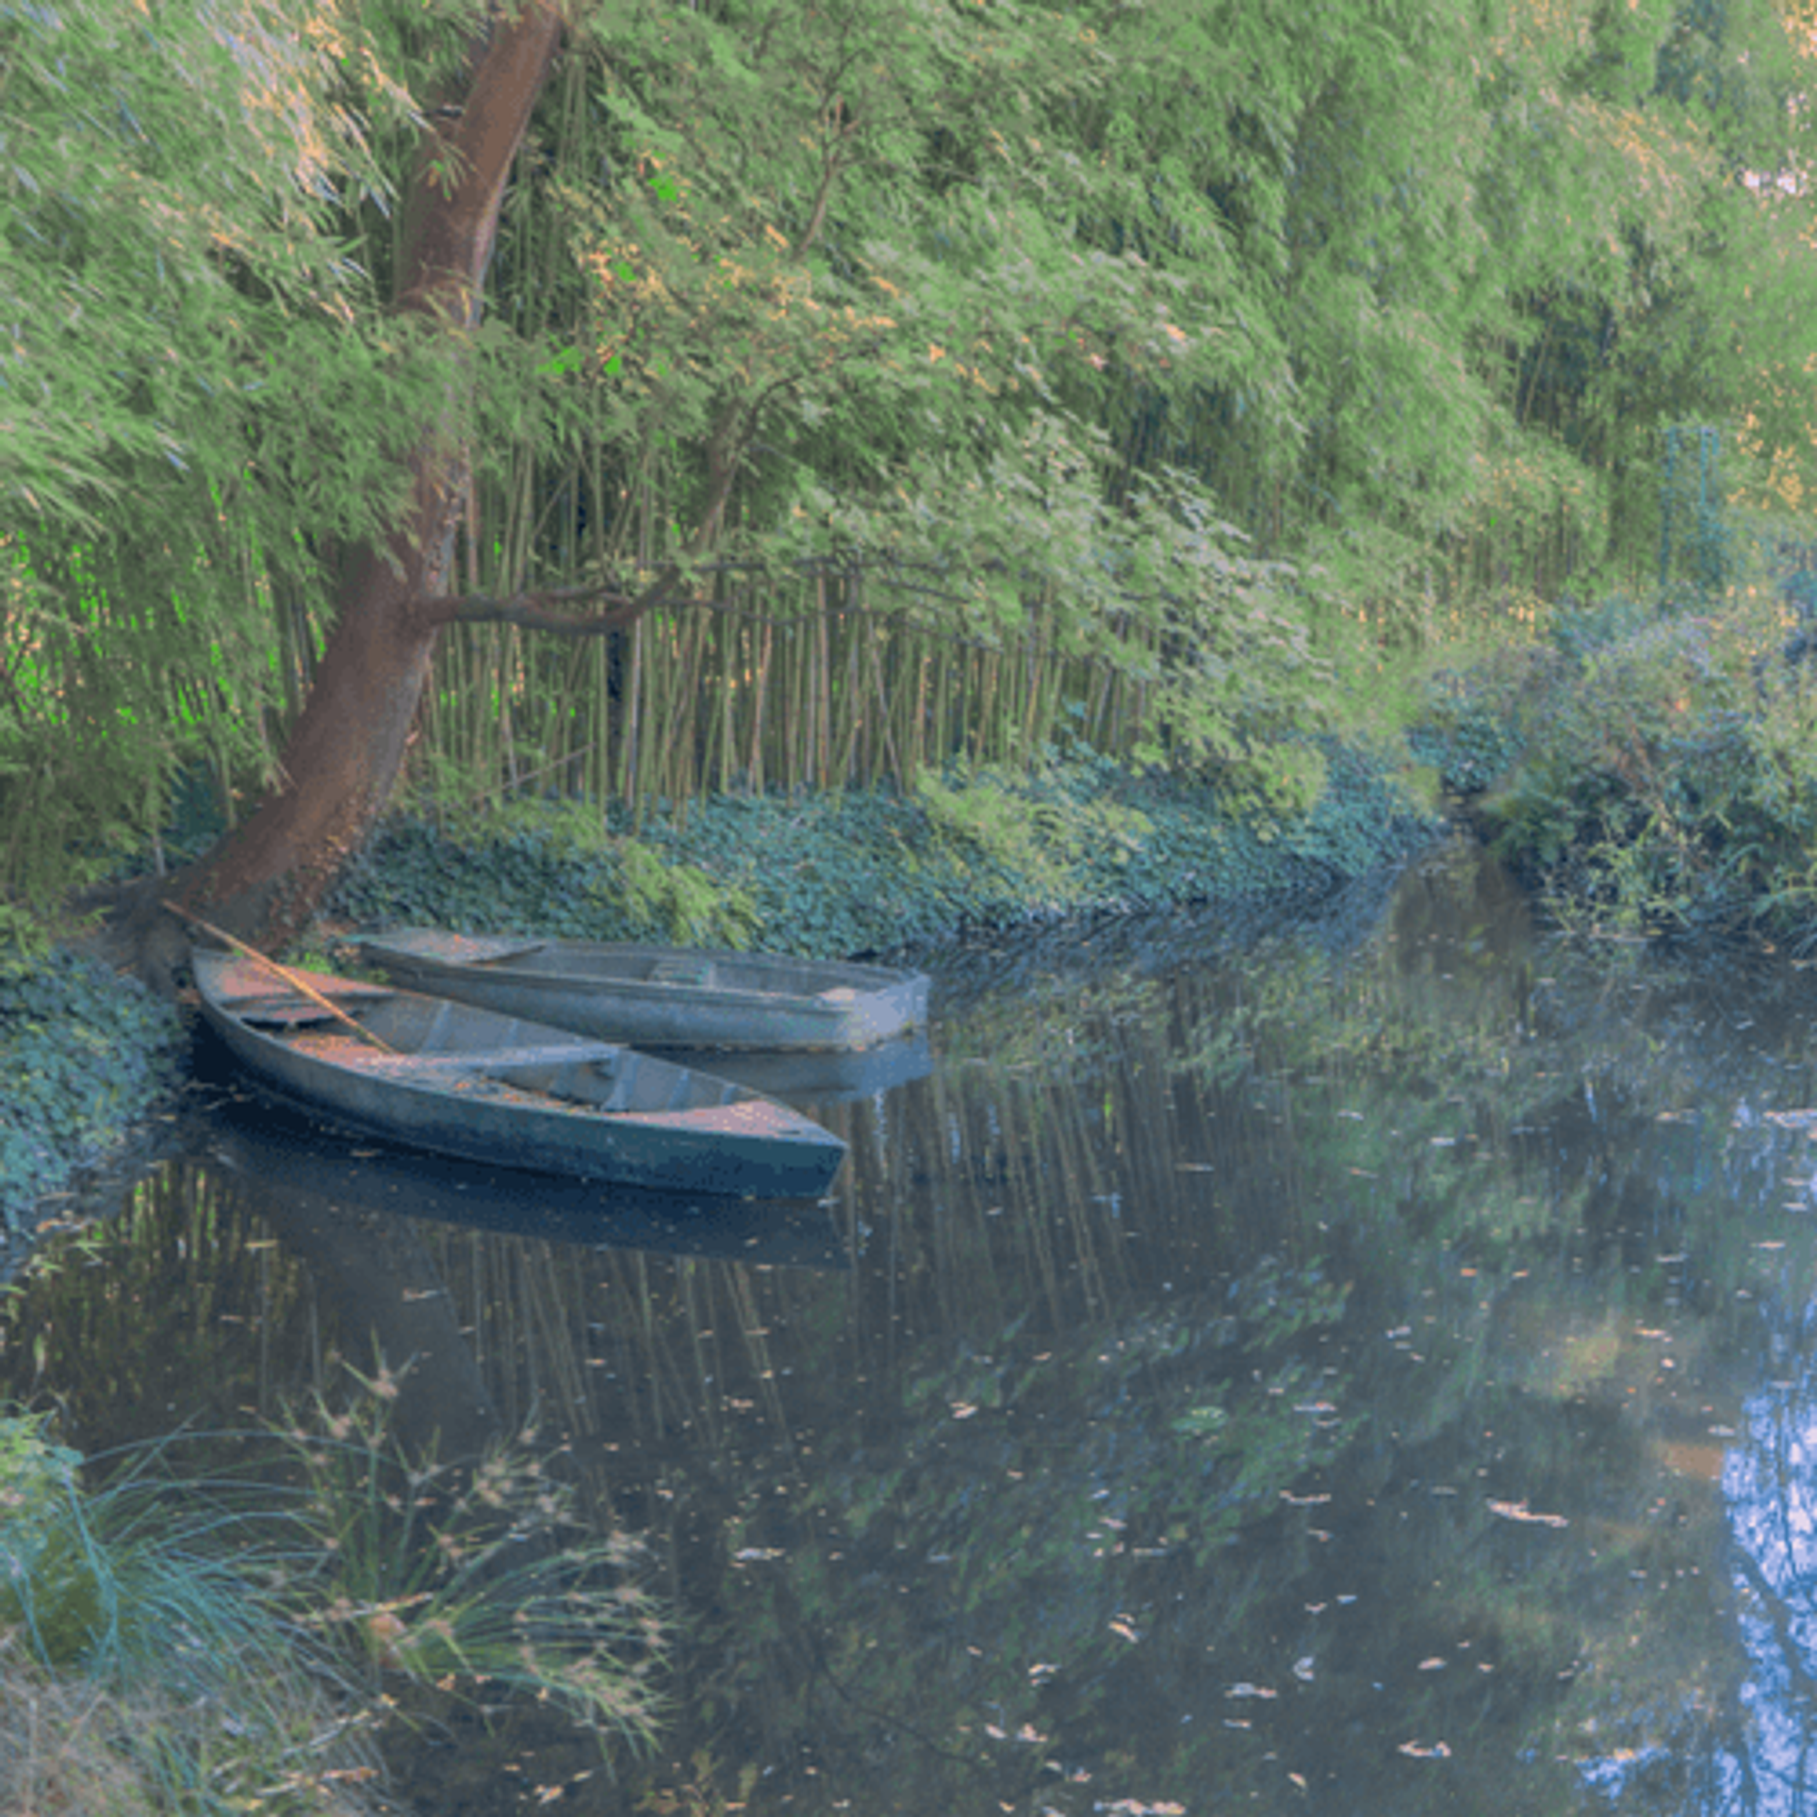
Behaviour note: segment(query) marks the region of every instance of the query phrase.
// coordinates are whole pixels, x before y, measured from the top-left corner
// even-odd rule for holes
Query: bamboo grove
[[[953,760],[1025,764],[1074,739],[1124,760],[1188,767],[1234,790],[1278,788],[1287,745],[1342,720],[1379,666],[1457,635],[1495,636],[1553,595],[1671,581],[1672,450],[1721,442],[1723,500],[1790,517],[1809,482],[1805,22],[1761,0],[1603,7],[1584,0],[1337,0],[1317,10],[1226,4],[862,4],[579,7],[508,196],[483,324],[450,356],[384,312],[397,227],[387,201],[477,7],[361,8],[331,0],[242,0],[151,28],[93,0],[55,12],[0,6],[0,50],[17,131],[0,151],[0,291],[10,339],[0,411],[0,888],[28,898],[68,874],[70,844],[141,845],[167,820],[174,781],[205,769],[229,812],[266,782],[323,647],[335,551],[395,511],[406,424],[440,421],[473,471],[457,567],[468,591],[498,595],[679,570],[692,597],[609,636],[576,640],[501,624],[454,625],[440,640],[410,773],[419,804],[486,804],[527,789],[646,809],[712,790],[906,785]],[[65,131],[70,72],[98,99]]]

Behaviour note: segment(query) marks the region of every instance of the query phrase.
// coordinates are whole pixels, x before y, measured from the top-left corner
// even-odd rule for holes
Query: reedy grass
[[[302,1475],[299,1518],[318,1562],[304,1583],[305,1625],[336,1643],[336,1654],[360,1660],[370,1694],[378,1694],[388,1674],[478,1702],[521,1693],[557,1709],[601,1737],[637,1747],[651,1741],[662,1702],[653,1682],[665,1644],[665,1625],[636,1577],[641,1546],[625,1533],[594,1534],[579,1517],[572,1488],[533,1450],[534,1432],[496,1447],[473,1468],[409,1455],[390,1436],[388,1411],[398,1380],[382,1366],[369,1378],[353,1373],[357,1392],[338,1412],[319,1399],[279,1430],[286,1456]]]
[[[427,1699],[463,1697],[487,1709],[527,1695],[608,1741],[642,1745],[654,1734],[664,1627],[637,1578],[637,1544],[623,1534],[592,1535],[548,1463],[506,1445],[466,1471],[407,1456],[388,1434],[391,1377],[381,1368],[339,1412],[318,1400],[278,1432],[227,1435],[244,1453],[240,1469],[199,1477],[177,1471],[173,1439],[90,1461],[49,1441],[41,1416],[0,1419],[0,1809],[205,1812],[363,1809],[360,1788],[382,1777],[377,1733],[400,1709],[389,1689],[408,1681]]]
[[[11,1710],[0,1748],[0,1793],[8,1810],[56,1809],[52,1792],[83,1812],[270,1810],[352,1808],[349,1791],[379,1774],[368,1712],[347,1699],[348,1684],[331,1657],[293,1621],[275,1588],[293,1532],[282,1509],[244,1484],[174,1474],[169,1441],[90,1461],[46,1440],[42,1419],[15,1417],[0,1421],[0,1705]],[[101,1478],[88,1488],[79,1473]]]

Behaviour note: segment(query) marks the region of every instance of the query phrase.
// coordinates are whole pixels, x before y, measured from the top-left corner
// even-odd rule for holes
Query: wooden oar
[[[289,986],[327,1011],[360,1038],[386,1053],[398,1052],[374,1032],[366,1028],[295,972],[232,935],[169,901],[163,901],[162,906],[180,919],[274,972]]]

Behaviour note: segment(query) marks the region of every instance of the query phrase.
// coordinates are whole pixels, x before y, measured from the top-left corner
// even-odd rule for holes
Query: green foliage
[[[132,980],[121,980],[101,966],[60,949],[37,961],[15,959],[0,968],[0,1065],[8,1084],[0,1103],[0,1215],[10,1229],[27,1226],[35,1200],[64,1185],[76,1166],[97,1154],[174,1083],[173,1062],[181,1031],[175,1014]]]
[[[1534,645],[1520,645],[1461,669],[1441,667],[1425,682],[1418,720],[1406,733],[1409,750],[1416,760],[1432,766],[1446,788],[1463,795],[1478,795],[1512,770],[1524,747],[1523,714],[1538,671],[1544,672],[1541,654]]]
[[[307,655],[282,633],[319,587],[320,539],[384,533],[407,484],[400,454],[444,393],[448,359],[434,339],[379,322],[368,277],[345,255],[341,210],[386,195],[390,182],[367,134],[413,116],[413,105],[350,10],[233,4],[158,19],[94,0],[7,9],[0,22],[9,133],[0,161],[0,423],[0,882],[31,903],[54,897],[162,823],[172,776],[200,756],[262,783],[272,762],[266,715]]]
[[[1482,805],[1500,850],[1541,878],[1560,917],[1631,930],[1681,930],[1755,920],[1781,934],[1807,931],[1817,908],[1811,855],[1817,836],[1817,712],[1803,657],[1804,635],[1787,640],[1783,613],[1741,597],[1716,614],[1646,619],[1620,601],[1562,626],[1547,688],[1529,704],[1525,759]]]
[[[79,1454],[48,1439],[45,1418],[0,1417],[0,1509],[3,1513],[9,1559],[33,1557],[47,1542],[67,1496],[75,1491],[75,1473],[82,1460]],[[17,1594],[12,1592],[17,1620]]]
[[[1158,906],[1292,889],[1316,891],[1417,848],[1433,827],[1381,762],[1359,751],[1319,747],[1328,783],[1310,814],[1269,816],[1169,773],[1136,776],[1102,760],[1054,759],[1031,777],[996,768],[926,782],[911,801],[882,790],[811,796],[715,796],[669,818],[649,820],[635,837],[620,809],[594,820],[616,830],[583,851],[565,831],[574,810],[562,809],[533,831],[542,809],[520,811],[511,830],[444,835],[421,821],[390,822],[331,899],[331,910],[352,920],[744,945],[826,958],[935,942],[963,926],[1003,925],[1064,906],[1070,913]]]
[[[249,1478],[199,1481],[174,1474],[170,1446],[136,1449],[104,1472],[50,1439],[42,1417],[0,1417],[0,1623],[40,1668],[65,1680],[80,1675],[161,1715],[132,1749],[171,1811],[314,1808],[359,1755],[347,1745],[394,1703],[379,1693],[384,1678],[401,1676],[441,1695],[523,1693],[604,1737],[647,1742],[658,1706],[651,1682],[666,1632],[636,1578],[637,1546],[620,1534],[599,1539],[577,1524],[570,1491],[536,1459],[503,1447],[469,1473],[406,1460],[388,1436],[387,1404],[396,1387],[383,1370],[340,1412],[319,1405],[278,1436],[301,1481],[299,1493]]]
[[[625,838],[617,847],[618,870],[617,895],[627,925],[635,928],[654,927],[663,939],[675,944],[740,949],[749,946],[762,921],[748,888],[722,885],[696,864],[667,862],[660,853],[634,838]]]
[[[175,1682],[187,1676],[204,1685],[248,1647],[270,1646],[271,1634],[259,1632],[260,1612],[249,1606],[245,1583],[220,1559],[196,1548],[213,1533],[222,1514],[196,1497],[185,1515],[157,1502],[161,1486],[142,1463],[91,1494],[77,1481],[81,1455],[46,1441],[41,1421],[12,1418],[0,1423],[0,1490],[6,1514],[0,1548],[0,1620],[21,1631],[44,1666],[82,1670],[100,1678],[158,1673]]]
[[[273,1586],[281,1574],[286,1522],[267,1498],[255,1509],[240,1486],[175,1477],[168,1447],[144,1447],[102,1469],[49,1439],[42,1417],[0,1416],[0,1624],[10,1637],[0,1691],[10,1698],[22,1660],[57,1683],[85,1682],[91,1690],[83,1720],[119,1730],[120,1761],[114,1775],[93,1771],[99,1784],[127,1775],[144,1802],[98,1803],[91,1808],[223,1813],[243,1809],[318,1810],[336,1782],[370,1777],[372,1762],[357,1744],[365,1725],[356,1711],[331,1705],[332,1663],[301,1637]],[[13,1745],[0,1752],[0,1780],[16,1785],[21,1765]],[[67,1770],[62,1747],[47,1750]]]
[[[1668,541],[1707,583],[1722,558],[1703,466],[1660,475],[1661,425],[1723,437],[1724,487],[1794,500],[1816,480],[1805,413],[1810,186],[1770,180],[1810,163],[1797,41],[1770,6],[1339,0],[1314,12],[1227,0],[1025,9],[861,0],[762,13],[638,1],[579,13],[507,197],[486,321],[466,338],[397,319],[386,296],[397,230],[385,213],[418,151],[421,94],[456,76],[477,6],[238,1],[150,24],[95,0],[0,17],[10,133],[0,164],[0,365],[0,905],[43,902],[166,824],[181,777],[206,770],[223,805],[267,786],[330,629],[337,551],[391,530],[410,479],[404,454],[431,423],[472,451],[477,490],[459,556],[466,583],[493,590],[680,571],[697,603],[584,647],[471,625],[442,641],[418,759],[438,790],[493,805],[548,780],[641,810],[713,789],[897,784],[954,762],[1034,766],[1070,714],[1095,750],[1167,766],[1266,816],[1297,817],[1325,785],[1320,743],[1342,714],[1331,663],[1360,639],[1390,664],[1472,613],[1506,614],[1578,576],[1650,574]],[[668,885],[637,912],[674,927],[697,911]]]
[[[1127,866],[1143,847],[1154,826],[1141,811],[1101,796],[1068,791],[1063,779],[1037,773],[1025,778],[988,767],[958,773],[953,786],[930,771],[917,778],[916,795],[934,835],[972,850],[1019,885],[1031,904],[1059,907],[1078,897],[1095,874]]]
[[[577,804],[522,801],[495,818],[468,817],[444,832],[416,820],[392,824],[343,881],[332,906],[357,920],[394,922],[426,921],[476,931],[518,930],[570,936],[742,948],[750,945],[762,921],[749,890],[736,879],[724,879],[627,832],[611,832],[600,815]]]

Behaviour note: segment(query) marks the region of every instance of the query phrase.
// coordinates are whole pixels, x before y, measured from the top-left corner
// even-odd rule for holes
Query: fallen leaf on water
[[[1553,1528],[1564,1528],[1570,1524],[1568,1518],[1557,1514],[1531,1512],[1525,1501],[1511,1502],[1490,1499],[1486,1504],[1489,1511],[1501,1518],[1524,1524],[1538,1524]]]

